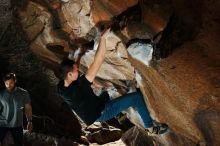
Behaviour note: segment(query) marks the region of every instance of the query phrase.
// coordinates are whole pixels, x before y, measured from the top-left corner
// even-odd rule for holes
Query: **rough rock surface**
[[[67,137],[58,136],[53,134],[52,135],[48,134],[44,134],[35,132],[29,133],[29,132],[25,130],[24,133],[24,145],[31,146],[71,146],[90,145],[105,145],[103,144],[110,145],[124,145],[122,141],[118,140],[120,139],[122,135],[122,131],[121,130],[108,125],[108,124],[102,125],[97,122],[90,126],[85,128],[84,131],[86,135],[80,137],[76,139],[71,138],[71,136]],[[6,146],[13,145],[13,141],[12,136],[9,132],[4,141],[3,145]]]
[[[148,0],[142,0],[144,1],[140,1],[140,4],[142,12],[142,21],[148,28],[153,36],[164,30],[166,26],[171,14],[172,14],[172,8],[171,1],[169,0],[159,1],[155,0],[151,0],[147,1]]]
[[[115,0],[111,1],[101,0],[94,0],[92,4],[92,9],[91,13],[93,21],[95,24],[102,23],[111,22],[111,21],[113,17],[118,15],[122,13],[122,12],[135,5],[138,3],[138,0],[123,0],[119,1]]]
[[[210,145],[214,145],[219,144],[218,139],[218,124],[219,120],[218,111],[218,98],[219,94],[218,85],[218,79],[219,69],[218,65],[219,59],[217,48],[219,47],[217,36],[218,28],[216,31],[217,25],[216,17],[209,13],[209,11],[217,11],[217,1],[210,2],[209,7],[205,7],[205,2],[203,2],[201,8],[194,9],[197,2],[191,3],[179,0],[180,1],[167,1],[162,3],[157,1],[144,1],[140,2],[142,10],[142,21],[150,31],[150,39],[162,31],[161,42],[167,31],[165,28],[169,28],[170,24],[168,21],[173,11],[172,19],[180,19],[179,23],[186,24],[179,27],[182,34],[185,28],[192,28],[199,27],[191,34],[191,40],[187,42],[176,42],[182,45],[174,50],[172,54],[165,59],[152,62],[151,66],[147,66],[134,59],[130,59],[133,66],[140,72],[142,79],[140,86],[146,98],[146,102],[149,107],[153,117],[157,120],[161,122],[167,123],[177,139],[180,137],[185,140],[176,141],[168,136],[163,137],[163,140],[157,140],[162,144],[167,145],[172,143],[177,145],[187,143],[192,141],[196,144],[204,144],[205,142]],[[97,23],[102,23],[111,22],[113,17],[119,15],[129,7],[135,5],[135,1],[123,7],[118,3],[103,1],[94,1],[90,6],[88,1],[84,1],[80,3],[72,0],[61,4],[61,8],[57,10],[61,19],[61,27],[68,35],[70,40],[74,42],[78,45],[87,41],[95,40],[95,35],[99,34],[95,28]],[[132,80],[132,74],[133,70],[131,70],[131,77],[125,78],[115,71],[118,75],[104,74],[117,68],[117,66],[122,67],[121,64],[127,56],[117,56],[113,54],[114,58],[108,59],[108,54],[105,60],[103,67],[98,76],[103,79],[114,80],[122,80],[127,79]],[[106,42],[107,48],[109,54],[114,51],[109,50],[108,48],[113,48],[116,50],[120,47],[124,49],[124,46],[117,43],[114,39],[109,38],[105,41],[110,41],[111,43]],[[95,51],[89,51],[82,60],[82,65],[87,67],[91,61]],[[166,49],[170,46],[163,46],[163,43],[160,43],[160,49]],[[89,15],[93,17],[94,24],[89,22]],[[171,29],[169,34],[173,34],[179,31]],[[125,74],[127,73],[121,67],[118,70]],[[202,21],[198,26],[197,20]],[[192,19],[198,15],[199,19]],[[105,6],[105,11],[101,9]],[[194,15],[189,15],[195,11]],[[110,63],[112,67],[107,67]],[[114,61],[116,56],[117,63]],[[209,123],[204,126],[203,123]],[[137,35],[140,39],[144,39]],[[179,38],[178,33],[176,38]],[[167,35],[168,39],[171,36]],[[208,15],[209,19],[205,16]],[[181,40],[185,39],[180,37]],[[90,15],[90,9],[92,10]]]
[[[117,37],[114,33],[110,33],[107,37],[106,42],[106,47],[107,51],[106,53],[104,62],[99,71],[97,75],[99,77],[106,80],[133,80],[134,78],[134,68],[128,61],[128,56],[125,45],[121,42],[120,38]],[[87,68],[90,66],[94,59],[95,51],[96,50],[91,50],[87,52],[86,52],[84,56],[82,56],[80,63],[83,66]],[[110,71],[111,69],[111,73]]]
[[[212,8],[211,6],[204,3],[203,8],[202,18],[202,27],[196,36],[190,41],[185,43],[174,51],[173,54],[162,60],[153,62],[151,67],[147,67],[142,63],[134,59],[131,59],[132,64],[139,70],[142,75],[143,79],[141,86],[142,86],[142,90],[145,95],[147,103],[153,116],[159,121],[167,123],[177,136],[183,136],[196,144],[203,145],[206,143],[208,145],[219,145],[219,127],[217,123],[219,123],[219,104],[218,99],[220,91],[218,86],[219,76],[219,51],[217,51],[219,47],[218,38],[216,33],[220,31],[217,26],[220,24],[215,21],[216,16],[209,14],[209,11],[217,11],[216,6],[220,3],[216,1]],[[164,137],[168,139],[162,142],[163,144],[168,145],[172,143],[172,145],[185,145],[187,141],[179,143],[175,140],[171,143],[172,139]],[[208,14],[209,18],[208,20],[203,16]],[[170,143],[166,144],[165,141]]]
[[[122,131],[119,129],[117,129],[111,126],[105,125],[104,126],[100,124],[94,123],[94,124],[86,128],[86,129],[84,130],[91,132],[86,134],[86,136],[89,142],[94,143],[103,144],[119,140],[120,139],[122,135]]]
[[[116,89],[117,96],[130,90],[130,82],[134,82],[135,77],[145,97],[146,102],[153,118],[157,121],[165,123],[170,127],[170,132],[156,138],[149,138],[142,132],[136,128],[132,129],[134,135],[128,134],[131,138],[125,140],[127,144],[138,143],[133,137],[138,136],[139,141],[145,143],[145,139],[149,139],[148,144],[159,145],[172,145],[176,146],[195,145],[204,145],[213,146],[220,145],[220,111],[219,107],[220,87],[220,77],[219,79],[220,67],[219,34],[220,2],[216,0],[207,1],[203,0],[198,1],[174,0],[159,1],[155,0],[133,0],[125,1],[87,0],[80,1],[72,0],[63,1],[55,0],[56,1],[47,0],[43,1],[39,0],[27,1],[23,9],[18,9],[21,24],[28,37],[32,50],[49,66],[54,69],[61,60],[76,52],[76,48],[80,47],[85,48],[86,52],[81,61],[81,71],[85,72],[93,59],[95,50],[90,48],[96,48],[100,33],[105,27],[112,26],[114,33],[113,37],[109,37],[106,41],[107,51],[105,62],[102,67],[95,82],[96,86],[97,92],[105,87],[111,87]],[[135,50],[128,55],[126,49],[135,42],[146,44],[153,46],[152,58],[135,59]],[[142,53],[143,48],[135,47],[131,47]],[[135,76],[134,69],[138,71],[139,75]],[[138,119],[133,121],[139,126]]]
[[[39,56],[44,60],[48,62],[57,64],[58,63],[62,60],[64,55],[68,54],[64,52],[64,48],[68,50],[68,44],[60,38],[58,38],[56,33],[52,31],[52,16],[47,10],[47,9],[42,6],[38,4],[33,2],[29,2],[27,6],[24,10],[20,12],[21,23],[26,33],[28,38],[31,43],[30,46],[33,52]]]

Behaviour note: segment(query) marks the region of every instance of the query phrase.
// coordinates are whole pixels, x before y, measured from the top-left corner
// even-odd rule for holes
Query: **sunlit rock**
[[[125,45],[124,45],[118,37],[112,33],[110,33],[107,38],[106,41],[106,47],[107,51],[105,55],[105,60],[98,73],[97,76],[103,79],[110,80],[133,80],[134,78],[134,69],[128,61],[127,59],[128,57]],[[88,50],[90,51],[86,52],[84,56],[82,56],[81,61],[80,60],[81,65],[88,68],[90,66],[94,59],[95,54],[95,50]]]
[[[137,43],[139,42],[135,43],[134,43],[129,46],[128,49],[129,54],[134,58],[140,61],[141,62],[142,62],[147,66],[149,66],[150,62],[152,59],[153,48],[151,44]]]
[[[89,41],[93,40],[95,38],[96,32],[97,34],[95,27],[94,29],[94,24],[90,21],[91,1],[89,0],[84,0],[80,1],[76,0],[69,0],[69,1],[63,4],[62,5],[61,10],[58,11],[59,15],[59,16],[61,19],[61,26],[63,31],[67,33],[70,37],[70,39],[74,41],[78,39],[83,39]]]
[[[94,24],[97,24],[107,22],[111,22],[111,20],[113,17],[118,15],[129,8],[137,4],[138,2],[138,0],[132,0],[126,1],[128,0],[114,1],[97,0],[93,0],[95,1],[92,1],[92,7],[91,16]]]

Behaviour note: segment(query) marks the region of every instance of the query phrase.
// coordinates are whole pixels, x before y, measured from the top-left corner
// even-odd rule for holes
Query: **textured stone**
[[[197,144],[195,143],[190,140],[179,135],[178,136],[171,132],[162,135],[151,137],[147,135],[146,131],[143,130],[135,126],[124,133],[121,139],[127,146],[141,145],[156,146],[154,145],[171,146],[169,145],[176,146],[183,146],[187,145],[188,146],[193,146]],[[174,141],[176,142],[173,142]]]
[[[62,30],[70,35],[71,40],[76,41],[76,39],[84,39],[90,41],[94,39],[97,32],[96,33],[96,29],[94,29],[94,25],[91,21],[90,23],[90,10],[91,12],[90,0],[80,0],[82,1],[74,0],[70,0],[62,5],[60,12],[59,10],[58,12],[61,19],[61,24]]]
[[[91,15],[94,24],[98,24],[102,22],[107,22],[111,21],[111,19],[115,16],[119,15],[120,14],[124,11],[130,7],[131,7],[137,4],[138,2],[138,0],[123,0],[119,1],[115,0],[111,1],[103,0],[94,0],[92,4],[92,8]]]
[[[138,70],[141,76],[135,76],[137,80],[153,118],[158,121],[169,124],[170,131],[167,135],[153,138],[154,142],[159,145],[208,145],[213,146],[220,145],[219,136],[220,138],[219,128],[220,117],[219,100],[220,95],[219,84],[219,64],[220,60],[219,47],[219,1],[215,0],[209,1],[189,1],[183,0],[167,1],[112,1],[96,0],[92,1],[86,0],[81,1],[69,0],[69,1],[58,3],[60,5],[50,5],[58,15],[60,25],[59,29],[65,33],[66,39],[72,45],[81,45],[85,43],[94,41],[97,47],[98,34],[99,35],[97,27],[101,24],[106,25],[111,25],[113,19],[125,11],[139,2],[141,10],[141,20],[136,19],[133,21],[132,17],[125,27],[118,30],[123,37],[123,39],[113,33],[109,34],[106,43],[107,51],[105,61],[98,74],[98,79],[94,82],[99,85],[100,90],[104,87],[113,87],[117,85],[117,90],[122,89],[118,95],[124,93],[128,90],[127,81],[134,80],[134,68]],[[51,15],[47,9],[30,1],[26,11],[30,11],[30,16],[26,12],[21,15],[22,24],[30,40],[32,40],[31,47],[35,53],[42,57],[40,58],[52,64],[58,63],[63,56],[67,56],[64,52],[71,52],[74,48],[69,47],[66,42],[56,36],[52,27],[52,18],[56,18],[54,14]],[[153,60],[146,58],[147,62],[151,62],[149,67],[142,59],[129,58],[125,44],[134,39],[152,39],[156,38],[153,42],[161,44],[155,47],[152,56]],[[95,50],[88,50],[82,58],[81,62],[80,71],[85,72],[93,60],[95,52]],[[158,60],[154,60],[158,49],[161,51]],[[134,47],[139,52],[144,52],[144,48]],[[135,124],[139,126],[138,121],[133,120]],[[138,131],[134,130],[134,134],[138,134]]]
[[[128,48],[128,51],[131,56],[136,59],[143,63],[147,66],[151,63],[150,62],[152,59],[153,48],[151,44],[141,43],[135,43],[131,44]]]
[[[80,143],[75,142],[70,139],[64,138],[65,137],[59,138],[55,137],[46,135],[45,134],[37,133],[31,133],[25,132],[24,135],[24,145],[33,146],[78,146],[79,144]]]
[[[45,8],[40,5],[30,1],[25,11],[20,11],[21,22],[23,26],[24,30],[27,34],[28,35],[28,39],[32,42],[30,46],[33,52],[39,56],[45,61],[49,63],[53,63],[58,64],[64,56],[58,53],[56,53],[56,49],[54,52],[48,49],[46,45],[50,45],[50,49],[53,48],[53,44],[59,44],[62,48],[63,46],[63,51],[68,48],[68,47],[67,43],[63,40],[57,37],[56,33],[54,31],[53,33],[52,24],[52,16]]]
[[[11,2],[7,0],[1,0],[0,5],[0,35],[1,37],[6,30],[9,24],[12,23],[12,15],[13,17],[11,10],[10,12]]]
[[[112,142],[105,144],[101,145],[104,146],[126,146],[121,139],[120,140]],[[98,146],[101,144],[94,143],[89,145],[93,146]]]
[[[93,143],[104,144],[110,142],[119,140],[121,138],[122,134],[121,130],[117,129],[108,129],[102,128],[104,129],[95,132],[88,135],[87,136],[88,140]]]
[[[172,8],[171,1],[169,0],[160,1],[154,0],[147,0],[149,1],[144,0],[146,1],[141,1],[140,4],[142,12],[142,19],[143,23],[145,23],[147,28],[148,28],[153,36],[162,31],[163,31],[167,24],[172,13]]]
[[[195,143],[204,143],[207,139],[207,143],[215,143],[212,145],[218,145],[219,143],[218,139],[219,131],[213,129],[218,129],[218,125],[214,124],[219,122],[219,104],[218,100],[219,94],[219,90],[208,80],[213,77],[217,77],[217,73],[219,73],[219,68],[215,66],[216,62],[215,63],[203,56],[202,46],[197,44],[197,40],[192,42],[184,44],[181,48],[166,59],[156,62],[154,68],[146,66],[135,59],[131,59],[132,64],[139,70],[142,75],[143,79],[140,85],[145,96],[150,110],[153,116],[159,121],[166,122],[175,133],[180,133]],[[213,51],[211,48],[206,52]],[[209,120],[206,118],[209,117]]]
[[[125,45],[121,42],[120,38],[118,38],[115,34],[111,33],[107,36],[106,43],[106,47],[107,51],[105,57],[104,62],[99,71],[97,75],[97,77],[108,80],[133,80],[134,78],[134,69],[128,61],[127,59],[128,57]],[[82,56],[81,61],[81,65],[88,68],[94,60],[95,50],[88,50],[90,51],[86,52],[84,56]]]
[[[147,26],[146,25],[146,24],[134,21],[130,22],[129,22],[126,27],[125,27],[121,30],[121,34],[124,42],[127,43],[132,40],[135,39],[146,39],[153,40],[154,34],[155,33],[152,33],[150,29],[149,30]]]

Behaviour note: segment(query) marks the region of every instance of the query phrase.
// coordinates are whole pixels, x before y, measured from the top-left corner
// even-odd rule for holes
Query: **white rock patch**
[[[140,43],[137,42],[132,44],[128,47],[128,51],[130,55],[134,58],[135,58],[143,63],[148,66],[149,66],[149,63],[152,58],[153,48],[151,44],[148,44]]]

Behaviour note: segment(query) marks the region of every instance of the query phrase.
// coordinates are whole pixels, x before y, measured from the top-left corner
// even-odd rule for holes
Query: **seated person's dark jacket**
[[[101,113],[104,108],[105,104],[109,99],[109,98],[108,94],[104,92],[104,94],[103,94],[99,97],[95,95],[91,87],[91,85],[92,83],[88,81],[85,77],[85,75],[82,75],[75,81],[70,84],[69,87],[64,87],[64,82],[63,80],[59,82],[58,87],[58,93],[64,100],[75,112],[87,125],[91,125],[93,123],[100,117]]]

